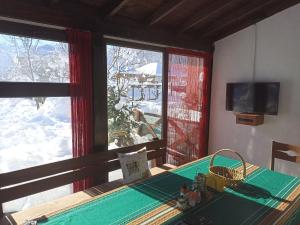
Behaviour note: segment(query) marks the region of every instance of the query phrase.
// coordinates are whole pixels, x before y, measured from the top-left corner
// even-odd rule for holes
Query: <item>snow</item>
[[[16,99],[0,99],[0,129],[1,133],[0,138],[0,173],[8,172],[57,161],[72,158],[72,139],[70,111],[70,98],[47,98],[44,104],[38,110],[33,99],[18,98]],[[59,188],[10,202],[4,204],[4,212],[18,211],[43,202],[47,200],[54,199],[72,193],[72,188],[70,184]]]
[[[161,63],[153,62],[154,63],[149,63],[145,65],[135,69],[136,73],[151,75],[162,76],[162,67]]]
[[[123,177],[122,170],[120,169],[117,170],[109,172],[109,174],[108,178],[109,182],[121,179],[123,179]]]
[[[122,96],[117,104],[113,105],[117,111],[122,111],[125,105],[130,109],[132,108],[136,108],[144,114],[144,117],[148,123],[153,124],[160,119],[162,112],[162,57],[162,53],[152,51],[107,45],[107,50],[108,86],[116,88],[117,87]],[[133,128],[130,135],[136,144],[148,142],[154,138],[150,133],[143,136],[138,135],[137,129]],[[120,148],[115,144],[118,142],[110,142],[108,147],[109,149]],[[155,126],[155,132],[159,135],[161,128]],[[113,122],[113,118],[109,118],[109,127]],[[136,120],[128,115],[128,120]],[[139,121],[135,121],[135,123],[145,124],[143,122]],[[123,76],[119,76],[117,81],[115,74],[121,75]],[[128,96],[123,96],[125,92]],[[112,177],[118,173],[113,173]],[[157,116],[153,116],[154,113]]]
[[[146,113],[150,113],[154,114],[161,115],[162,111],[162,102],[160,101],[141,101],[143,102],[139,102],[139,107],[138,107],[142,112]]]
[[[5,203],[4,204],[4,212],[15,212],[21,210],[22,210],[47,202],[60,198],[72,193],[73,191],[72,185],[66,185],[64,186],[46,191],[26,197],[16,200]]]
[[[121,110],[124,106],[128,104],[128,102],[129,102],[127,97],[121,97],[119,101],[115,106],[116,111],[117,110]]]
[[[72,154],[71,149],[71,133],[70,110],[70,102],[69,98],[47,98],[46,101],[38,111],[33,100],[29,99],[0,99],[0,128],[1,132],[0,141],[0,172],[7,172],[27,167],[45,163],[51,161],[57,161],[57,159],[61,159],[70,158]]]

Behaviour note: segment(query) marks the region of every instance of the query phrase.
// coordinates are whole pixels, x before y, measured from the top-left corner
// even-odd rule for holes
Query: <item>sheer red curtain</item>
[[[169,62],[168,63],[168,117],[167,150],[168,148],[167,161],[172,164],[179,165],[203,157],[207,155],[208,123],[210,84],[209,85],[210,79],[211,55],[207,53],[184,50],[176,49],[168,49]]]
[[[70,82],[71,100],[72,131],[73,157],[77,157],[84,156],[92,152],[93,146],[93,121],[92,114],[93,116],[92,99],[92,42],[91,33],[77,30],[67,30],[67,37],[69,45]],[[92,180],[89,178],[84,180],[74,182],[73,185],[74,192],[86,189],[92,185]]]

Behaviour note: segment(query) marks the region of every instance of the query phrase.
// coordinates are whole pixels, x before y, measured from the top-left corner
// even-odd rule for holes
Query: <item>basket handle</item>
[[[213,155],[210,162],[210,167],[212,167],[214,162],[214,160],[216,156],[217,155],[221,152],[226,152],[224,151],[228,152],[235,153],[241,160],[243,164],[243,177],[245,180],[246,176],[246,164],[242,156],[237,152],[233,150],[229,149],[223,149],[219,150],[213,154]]]

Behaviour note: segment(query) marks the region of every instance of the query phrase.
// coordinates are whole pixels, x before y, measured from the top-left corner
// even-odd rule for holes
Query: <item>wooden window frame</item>
[[[63,42],[67,42],[67,36],[65,30],[63,30],[51,28],[41,26],[12,22],[8,21],[0,20],[0,33],[3,34],[20,36],[45,40]]]
[[[70,92],[69,87],[70,83],[56,83],[28,82],[2,81],[0,81],[0,98],[11,98],[34,97],[70,97]],[[0,34],[7,35],[11,35],[44,40],[61,42],[66,43],[67,39],[66,33],[64,30],[60,30],[56,29],[43,27],[34,25],[24,24],[0,20]]]
[[[26,82],[4,81],[0,81],[0,98],[16,98],[39,97],[70,97],[70,83],[58,83]],[[0,21],[0,34],[18,36],[39,39],[53,41],[62,42],[66,43],[66,39],[67,40],[65,31],[31,25],[24,24],[20,24],[13,22],[4,21]],[[17,186],[11,190],[11,195],[6,196],[5,191],[9,191],[9,189],[1,189],[0,192],[0,219],[3,214],[3,210],[2,205],[4,199],[8,197],[12,200],[17,196],[21,194],[21,195],[25,196],[26,191],[30,194],[30,190],[26,190],[26,185],[24,183],[25,193],[22,191]],[[58,176],[56,180],[53,177],[54,183],[59,184],[63,180]],[[4,186],[3,180],[0,179],[0,188]],[[5,174],[11,174],[9,173],[1,173],[0,177],[5,177]],[[16,173],[18,177],[18,171],[12,172],[12,174]],[[40,167],[34,167],[29,169],[39,168]],[[25,171],[28,169],[18,170],[21,171]],[[42,166],[46,166],[50,164],[46,164]],[[41,187],[45,189],[47,187]],[[30,186],[30,182],[28,185]],[[20,187],[22,188],[22,184]]]
[[[140,43],[126,41],[107,38],[104,39],[105,47],[105,51],[107,45],[112,45],[126,48],[130,48],[134,49],[151,51],[156,52],[162,53],[162,106],[162,131],[161,140],[166,140],[167,138],[167,108],[168,86],[168,57],[167,50],[165,47],[161,47],[148,44],[144,44]],[[167,162],[165,157],[163,157],[163,158],[163,163]],[[105,74],[107,78],[107,71]],[[106,63],[106,67],[107,69],[107,65]],[[107,80],[106,83],[107,85]],[[108,129],[107,132],[108,134]]]
[[[167,115],[167,91],[168,83],[167,78],[168,64],[168,55],[165,47],[158,47],[145,44],[139,44],[131,42],[118,41],[110,39],[105,39],[102,33],[93,32],[93,86],[94,91],[93,95],[94,113],[94,153],[84,157],[74,158],[57,162],[42,165],[11,172],[0,174],[0,218],[3,214],[2,203],[32,194],[37,193],[67,184],[71,182],[91,176],[95,176],[95,184],[107,182],[108,172],[121,168],[117,159],[117,153],[122,152],[131,152],[146,147],[149,159],[163,159],[158,164],[164,163],[166,159]],[[163,53],[162,69],[163,83],[162,92],[163,96],[162,107],[162,114],[163,120],[161,140],[156,140],[123,148],[116,149],[108,151],[107,144],[107,136],[108,132],[107,121],[107,73],[106,50],[107,44],[117,45],[122,47],[126,47],[159,52]],[[0,82],[0,98],[46,97],[70,97],[70,83],[44,83],[22,82]],[[0,33],[3,34],[20,36],[62,42],[66,42],[66,35],[65,31],[25,24],[19,24],[14,22],[0,21]],[[5,187],[13,184],[13,186]]]

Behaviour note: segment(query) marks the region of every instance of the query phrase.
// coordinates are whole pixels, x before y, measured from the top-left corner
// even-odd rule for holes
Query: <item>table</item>
[[[176,200],[179,194],[179,188],[184,183],[191,186],[194,177],[197,172],[207,173],[211,156],[205,158],[163,173],[132,185],[122,187],[102,195],[98,196],[87,202],[73,207],[62,212],[58,212],[53,215],[46,215],[48,218],[39,222],[38,224],[47,225],[103,225],[108,224],[112,225],[123,224],[183,224],[179,221],[185,221],[191,218],[204,217],[209,220],[215,225],[229,225],[286,224],[295,225],[300,224],[300,178],[286,175],[253,165],[247,163],[247,177],[243,185],[237,189],[231,189],[227,188],[223,193],[216,193],[208,200],[196,206],[185,211],[181,211],[175,208]],[[217,156],[214,164],[233,168],[242,169],[241,162],[233,159],[222,156]]]

